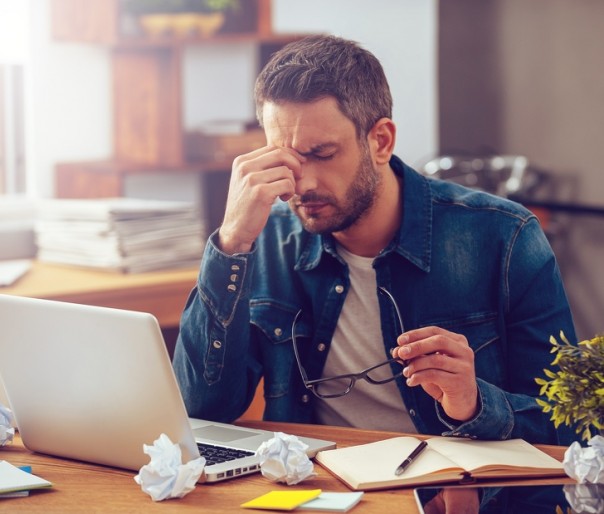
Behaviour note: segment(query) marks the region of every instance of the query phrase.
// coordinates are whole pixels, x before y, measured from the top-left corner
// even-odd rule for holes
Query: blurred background
[[[601,150],[604,145],[604,69],[602,63],[604,4],[601,0],[309,0],[245,0],[227,2],[221,20],[207,30],[198,17],[192,20],[179,16],[188,11],[208,11],[203,1],[147,0],[0,0],[0,259],[34,258],[37,252],[33,232],[38,200],[116,197],[190,202],[201,212],[207,233],[220,224],[232,158],[263,144],[263,132],[256,127],[252,93],[255,76],[274,50],[306,34],[329,33],[356,40],[380,59],[391,84],[398,132],[396,154],[425,174],[457,181],[523,202],[539,216],[560,263],[581,340],[604,331],[604,182],[601,169]],[[172,14],[169,23],[156,15]]]

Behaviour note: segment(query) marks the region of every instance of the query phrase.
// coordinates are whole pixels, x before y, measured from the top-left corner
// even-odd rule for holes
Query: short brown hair
[[[333,36],[310,36],[287,45],[273,55],[256,80],[255,91],[256,110],[258,119],[262,125],[262,109],[265,102],[311,102],[324,97],[331,97],[335,98],[342,113],[355,124],[358,138],[364,137],[379,119],[385,117],[392,118],[392,97],[382,66],[375,56],[352,41]]]

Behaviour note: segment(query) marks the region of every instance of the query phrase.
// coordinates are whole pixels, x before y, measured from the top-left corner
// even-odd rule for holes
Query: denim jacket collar
[[[404,199],[403,208],[403,221],[396,237],[380,255],[385,255],[393,251],[398,253],[420,269],[426,272],[430,272],[432,221],[432,195],[428,179],[414,172],[396,156],[392,156],[390,164],[395,173],[403,178],[403,195]],[[335,240],[331,234],[323,235],[317,235],[313,234],[308,237],[295,267],[296,270],[310,270],[317,267],[324,251],[340,260],[337,254]]]

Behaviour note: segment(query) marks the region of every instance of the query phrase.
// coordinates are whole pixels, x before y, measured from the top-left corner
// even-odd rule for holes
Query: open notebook
[[[419,439],[407,435],[366,444],[319,452],[316,458],[318,462],[354,490],[369,490],[443,483],[467,483],[485,479],[561,477],[566,476],[562,463],[522,439],[514,439],[499,441],[481,441],[458,438],[437,436],[426,439],[428,446],[401,475],[394,473],[401,463],[418,445]]]
[[[216,481],[259,471],[259,459],[254,453],[260,444],[274,436],[271,432],[188,418],[157,320],[151,314],[67,303],[0,295],[0,373],[24,445],[34,451],[107,465],[136,470],[150,460],[143,452],[143,444],[151,445],[163,433],[180,444],[185,462],[199,455],[199,444],[205,444],[201,452],[208,460],[202,480]],[[332,441],[300,437],[309,447],[307,452],[312,458],[319,450],[336,447]]]

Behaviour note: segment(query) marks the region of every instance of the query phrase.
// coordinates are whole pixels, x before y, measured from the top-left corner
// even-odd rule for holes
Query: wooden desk
[[[34,454],[26,450],[18,439],[12,446],[4,447],[0,452],[0,457],[15,465],[31,465],[34,473],[52,482],[53,488],[46,490],[33,491],[29,497],[0,500],[0,509],[6,509],[12,513],[26,512],[30,514],[110,513],[147,513],[160,512],[164,514],[188,512],[217,514],[215,513],[247,512],[238,505],[255,497],[275,489],[303,489],[320,488],[326,491],[347,491],[347,487],[316,464],[317,476],[294,486],[278,485],[267,480],[260,473],[210,485],[198,485],[196,489],[181,499],[153,502],[132,479],[135,473]],[[318,437],[334,440],[341,447],[374,441],[401,434],[334,427],[268,423],[255,421],[242,423],[243,425]],[[412,489],[392,489],[394,490],[366,492],[360,504],[350,511],[355,514],[417,513]],[[559,459],[563,457],[564,447],[540,446],[549,454]],[[543,480],[532,480],[539,484],[553,483]],[[560,483],[565,479],[554,481]]]
[[[134,274],[124,274],[115,272],[91,270],[81,268],[38,262],[34,262],[32,269],[15,284],[9,287],[0,287],[0,294],[6,294],[117,308],[152,313],[158,320],[162,328],[177,327],[183,308],[189,293],[196,283],[198,268],[188,268],[180,270],[162,271]]]

